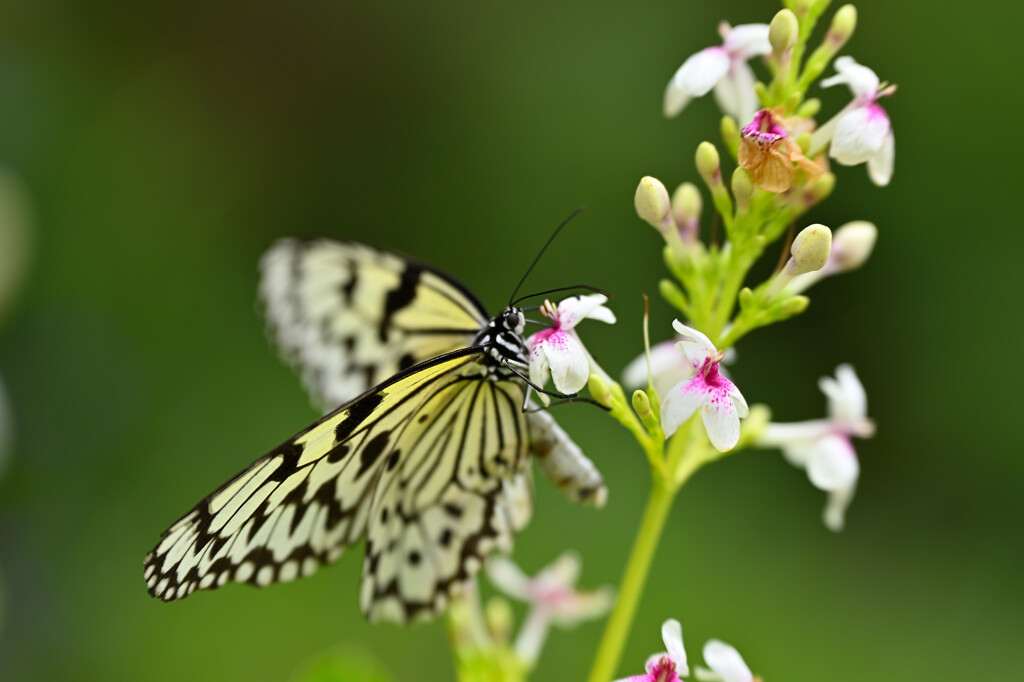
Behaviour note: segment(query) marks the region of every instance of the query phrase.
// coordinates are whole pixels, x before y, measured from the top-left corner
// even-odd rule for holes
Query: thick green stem
[[[621,584],[615,606],[605,629],[589,678],[589,682],[609,682],[616,672],[626,640],[629,634],[635,614],[654,555],[677,488],[656,475],[641,524],[639,534],[635,540]]]

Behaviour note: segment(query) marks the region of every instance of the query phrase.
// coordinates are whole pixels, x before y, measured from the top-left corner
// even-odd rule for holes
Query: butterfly
[[[284,357],[296,368],[315,403],[330,412],[262,457],[200,502],[163,533],[161,541],[144,559],[144,575],[150,595],[169,601],[237,581],[262,586],[310,575],[366,537],[359,606],[370,620],[415,621],[436,616],[480,568],[491,550],[510,552],[514,534],[528,523],[532,510],[531,459],[571,500],[601,507],[607,494],[600,473],[546,411],[528,410],[530,385],[523,372],[528,366],[524,311],[512,303],[493,318],[466,287],[434,268],[389,251],[354,242],[287,239],[274,244],[262,258],[260,292],[270,334]]]

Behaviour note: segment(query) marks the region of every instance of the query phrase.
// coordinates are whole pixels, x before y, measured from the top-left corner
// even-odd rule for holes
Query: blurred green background
[[[531,290],[584,281],[613,291],[618,326],[589,330],[585,337],[606,369],[620,368],[640,351],[641,293],[657,293],[659,237],[633,213],[632,194],[641,175],[654,174],[670,185],[696,177],[691,158],[698,141],[717,138],[717,111],[709,97],[669,122],[660,115],[663,86],[686,56],[716,40],[716,22],[768,21],[778,6],[770,2],[323,2],[70,2],[23,0],[0,4],[0,160],[24,183],[36,225],[33,260],[21,297],[0,328],[0,370],[16,414],[17,442],[0,480],[0,680],[286,679],[307,660],[338,647],[381,661],[397,680],[452,679],[443,626],[368,626],[356,607],[360,551],[311,579],[260,591],[235,586],[168,605],[147,596],[140,564],[161,530],[226,478],[316,417],[293,374],[270,350],[254,306],[257,258],[273,238],[298,234],[364,239],[408,252],[455,274],[496,311],[552,228],[581,202],[589,208],[558,240],[530,281]],[[934,3],[860,1],[860,27],[845,51],[901,87],[886,103],[898,138],[894,181],[884,191],[869,184],[864,167],[838,169],[838,191],[806,221],[874,220],[881,231],[876,253],[862,271],[817,285],[806,315],[743,340],[733,374],[750,402],[767,402],[781,421],[819,417],[825,406],[815,382],[841,362],[853,362],[866,386],[879,435],[858,445],[863,475],[843,533],[831,534],[819,520],[825,497],[776,452],[746,452],[700,472],[675,506],[620,673],[639,672],[647,654],[660,649],[659,624],[669,616],[682,620],[692,660],[712,635],[733,643],[767,682],[1015,678],[1021,669],[1024,453],[1016,412],[1022,369],[1020,346],[1020,90],[1015,78],[1022,11],[1016,2],[982,3],[939,11]],[[575,509],[538,476],[535,521],[517,540],[516,559],[533,571],[570,546],[583,554],[583,585],[617,583],[649,484],[645,461],[626,434],[594,410],[580,405],[560,408],[556,416],[604,471],[611,497],[604,511]],[[602,625],[552,633],[535,679],[582,679]],[[667,338],[672,312],[660,300],[653,307],[654,335]],[[842,106],[848,95],[839,88],[823,93],[827,112]]]

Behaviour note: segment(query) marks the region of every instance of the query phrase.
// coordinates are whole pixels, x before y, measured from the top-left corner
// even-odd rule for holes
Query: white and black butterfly
[[[149,593],[168,601],[233,581],[262,586],[312,574],[319,565],[337,561],[344,549],[367,537],[360,602],[366,617],[405,622],[434,616],[479,568],[490,550],[510,551],[513,534],[528,522],[532,509],[531,455],[561,490],[575,501],[601,506],[607,494],[599,472],[546,412],[526,411],[529,390],[521,372],[527,367],[523,310],[512,304],[492,319],[469,290],[439,271],[396,254],[356,243],[286,240],[275,244],[262,259],[260,291],[271,334],[320,407],[341,405],[252,464],[171,526],[143,562]]]

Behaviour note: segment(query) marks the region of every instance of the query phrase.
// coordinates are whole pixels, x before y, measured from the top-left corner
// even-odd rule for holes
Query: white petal
[[[889,133],[883,142],[882,146],[867,162],[867,168],[869,177],[876,186],[887,186],[891,180],[894,164],[894,136],[890,127]]]
[[[545,343],[536,334],[527,340],[527,344],[531,349],[531,354],[529,368],[529,375],[531,382],[538,386],[542,387],[546,384],[549,374],[549,365],[545,349]]]
[[[845,512],[853,498],[856,488],[855,484],[848,487],[829,491],[828,500],[823,515],[823,520],[826,526],[832,531],[837,532],[843,529],[845,521]]]
[[[811,483],[820,489],[828,491],[846,487],[853,484],[859,475],[859,463],[852,445],[846,437],[832,435],[819,439],[815,444],[815,451],[807,462],[807,472]]]
[[[716,101],[723,112],[731,116],[742,126],[753,118],[759,108],[759,102],[755,88],[756,77],[750,67],[743,61],[734,61],[728,74],[718,82],[714,89],[714,94]]]
[[[705,645],[703,651],[704,660],[710,667],[717,674],[726,682],[749,682],[753,681],[753,675],[741,656],[735,648],[728,644],[716,639],[711,639]]]
[[[835,426],[831,421],[823,419],[792,423],[769,423],[758,439],[757,444],[761,447],[785,447],[792,444],[811,441],[834,432]]]
[[[662,624],[662,635],[669,657],[676,663],[677,673],[680,677],[687,676],[689,673],[686,654],[683,643],[681,625],[676,619],[669,619]]]
[[[694,673],[694,677],[701,682],[722,682],[723,678],[716,673],[701,666],[695,666]]]
[[[730,386],[727,390],[730,398],[733,402],[740,418],[744,418],[748,416],[749,410],[747,403],[738,388],[731,382],[729,382]]]
[[[551,564],[543,569],[538,578],[542,576],[546,580],[550,580],[560,586],[570,588],[575,585],[579,575],[581,567],[581,563],[578,555],[570,550],[562,554]]]
[[[807,464],[811,458],[817,451],[813,440],[796,440],[779,446],[785,458],[790,464],[799,468],[806,468]]]
[[[769,24],[745,24],[732,27],[725,36],[723,46],[729,54],[735,58],[745,60],[758,55],[768,55],[771,51],[771,45],[769,41]]]
[[[685,380],[693,375],[693,368],[683,354],[676,350],[674,341],[665,341],[652,346],[650,352],[651,373],[655,388],[659,395],[664,395],[672,386]],[[640,355],[628,364],[623,373],[623,384],[629,389],[646,388],[648,379],[646,359],[644,355]]]
[[[607,300],[606,296],[599,294],[576,296],[565,299],[557,304],[557,316],[561,329],[568,330],[573,328],[584,319],[589,318],[611,323],[615,323],[615,317],[611,310],[602,306]]]
[[[487,562],[486,569],[488,577],[493,585],[506,595],[525,601],[530,601],[530,579],[512,560],[500,555],[492,555]]]
[[[837,72],[835,76],[825,79],[821,83],[822,87],[830,87],[834,85],[844,83],[848,85],[855,98],[864,102],[873,101],[880,83],[879,79],[873,70],[857,63],[852,57],[844,56],[836,59],[834,65]]]
[[[882,108],[876,105],[852,108],[839,121],[830,146],[829,155],[840,163],[846,165],[855,165],[866,162],[882,149],[884,142],[891,132],[890,121]]]
[[[702,377],[695,376],[674,386],[666,393],[662,402],[660,418],[666,438],[673,435],[680,426],[692,417],[694,413],[704,402],[704,385]]]
[[[589,363],[584,347],[574,332],[559,330],[547,337],[544,342],[544,353],[550,368],[552,380],[557,390],[565,394],[573,394],[579,392],[587,383],[589,376]]]
[[[867,415],[866,393],[852,366],[848,364],[843,364],[836,368],[836,378],[826,377],[819,378],[819,387],[828,399],[828,414],[834,420],[846,422],[852,422],[865,419]]]
[[[676,72],[672,78],[666,92],[665,105],[665,114],[672,117],[679,112],[689,98],[702,96],[708,93],[729,71],[730,61],[728,54],[722,47],[712,47],[691,55]]]
[[[735,406],[728,396],[723,395],[716,397],[713,401],[705,402],[701,410],[702,419],[709,439],[712,445],[722,453],[734,448],[740,438],[740,420]]]
[[[702,368],[705,362],[715,354],[717,350],[708,337],[700,331],[686,326],[677,320],[673,320],[673,327],[681,338],[675,347],[685,354],[693,367]]]

